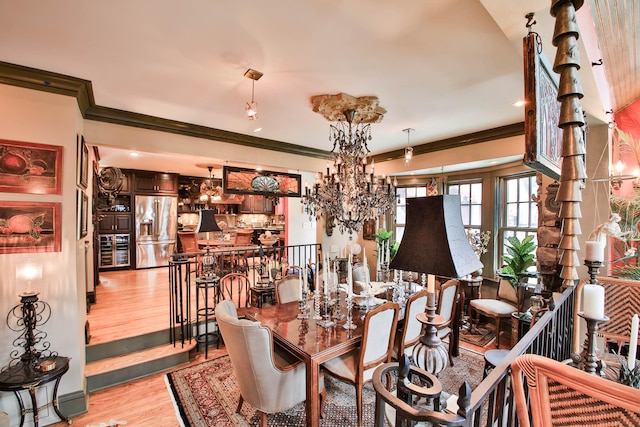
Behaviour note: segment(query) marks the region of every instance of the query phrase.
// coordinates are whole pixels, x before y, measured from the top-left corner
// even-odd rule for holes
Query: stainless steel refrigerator
[[[135,200],[135,229],[136,251],[136,268],[144,268],[166,266],[175,249],[177,232],[177,196],[142,196],[136,195]]]

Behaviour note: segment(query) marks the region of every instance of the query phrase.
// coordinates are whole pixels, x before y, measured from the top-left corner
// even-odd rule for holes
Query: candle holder
[[[320,314],[320,297],[318,292],[317,289],[314,293],[314,314],[313,319],[315,320],[319,320],[323,318]]]
[[[598,359],[596,352],[596,339],[598,327],[598,323],[605,322],[610,319],[606,316],[600,319],[593,319],[585,316],[583,312],[579,312],[578,316],[582,317],[587,322],[587,334],[586,339],[582,353],[573,355],[573,363],[579,368],[592,375],[604,377],[604,372],[606,365],[603,361]]]
[[[348,294],[346,298],[346,309],[347,307],[346,321],[343,325],[343,329],[344,328],[348,330],[356,329],[356,325],[352,322],[352,317],[353,299],[352,301],[353,296],[352,294]]]
[[[316,322],[316,324],[326,329],[333,327],[336,324],[330,319],[329,310],[329,299],[325,296],[323,303],[324,309],[323,319],[319,321]]]
[[[300,301],[299,302],[300,314],[298,314],[297,319],[300,320],[305,320],[309,319],[309,307],[307,302],[308,300],[308,294],[307,290],[303,288],[302,293],[302,297]]]
[[[345,319],[346,318],[345,314],[342,313],[342,302],[341,293],[339,289],[336,289],[336,296],[335,305],[332,318],[336,321],[340,321]]]
[[[587,266],[591,284],[598,284],[597,277],[599,273],[599,269],[605,265],[602,261],[593,261],[585,260],[584,262],[585,266]]]

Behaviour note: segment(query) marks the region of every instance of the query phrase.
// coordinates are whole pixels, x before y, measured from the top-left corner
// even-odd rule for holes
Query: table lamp
[[[213,270],[214,258],[210,251],[209,239],[210,237],[210,232],[214,232],[218,231],[223,232],[218,225],[215,216],[215,211],[211,209],[204,209],[199,211],[199,219],[196,231],[198,233],[205,232],[207,242],[206,251],[202,259],[202,275],[206,277],[213,275]]]
[[[402,241],[388,268],[421,273],[424,287],[425,276],[429,275],[427,282],[427,290],[428,294],[426,314],[427,320],[425,333],[418,344],[414,347],[413,358],[418,367],[437,375],[448,363],[448,354],[437,334],[435,291],[435,275],[454,278],[459,278],[469,274],[483,267],[468,241],[462,221],[459,195],[439,195],[427,197],[407,199],[406,214],[406,226]]]

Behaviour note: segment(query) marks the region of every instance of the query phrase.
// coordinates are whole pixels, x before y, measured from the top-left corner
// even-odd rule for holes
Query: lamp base
[[[445,369],[448,363],[448,351],[441,343],[437,345],[433,346],[428,345],[418,342],[413,349],[412,358],[417,366],[422,369],[437,376],[442,371]]]

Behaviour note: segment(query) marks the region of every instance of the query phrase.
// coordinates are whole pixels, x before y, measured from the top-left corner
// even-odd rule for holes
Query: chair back
[[[252,230],[244,230],[240,229],[236,231],[236,233],[234,242],[234,246],[246,246],[251,245],[252,242],[253,232]]]
[[[297,275],[288,275],[279,280],[276,284],[276,300],[278,304],[282,304],[298,300],[300,296],[300,277]]]
[[[524,427],[530,427],[530,416],[534,426],[573,425],[640,425],[640,390],[597,376],[548,358],[532,354],[524,354],[515,359],[511,366],[511,376],[516,406],[516,410],[520,423]],[[530,408],[526,407],[530,401]],[[524,383],[526,378],[526,388]]]
[[[354,282],[357,281],[366,282],[366,281],[368,277],[370,282],[370,277],[370,273],[368,265],[364,265],[363,263],[356,263],[352,270],[352,275]]]
[[[364,320],[363,331],[358,370],[358,374],[366,381],[372,378],[373,370],[382,363],[386,363],[391,361],[397,323],[398,318],[399,304],[392,302],[386,302],[368,312]]]
[[[425,312],[427,300],[427,291],[424,289],[413,294],[408,300],[405,309],[404,322],[404,326],[398,338],[396,349],[396,358],[400,359],[403,353],[411,357],[413,348],[420,339],[422,335],[423,328],[423,324],[417,320],[417,314]]]
[[[600,324],[598,333],[604,336],[606,341],[612,341],[617,343],[619,349],[624,343],[628,343],[631,335],[631,319],[634,313],[640,313],[640,282],[636,280],[623,279],[608,277],[598,277],[598,283],[604,287],[605,293],[605,312],[609,320]]]
[[[232,301],[238,309],[249,306],[250,296],[250,283],[247,275],[243,273],[228,273],[221,278],[219,282],[221,299]],[[218,309],[216,307],[216,314]]]
[[[499,300],[503,300],[507,302],[511,303],[516,306],[518,302],[517,292],[516,288],[512,285],[510,283],[507,279],[499,279],[499,286],[497,295]]]
[[[234,370],[241,396],[254,407],[262,409],[269,406],[277,406],[277,401],[269,405],[268,402],[277,399],[277,393],[273,393],[273,387],[281,379],[280,372],[276,367],[273,355],[273,348],[271,332],[267,327],[262,326],[260,322],[255,322],[245,319],[238,319],[235,305],[232,301],[224,300],[216,306],[216,318],[230,359]]]
[[[183,253],[195,253],[199,251],[196,232],[186,231],[178,231],[178,236],[180,243],[181,248]]]
[[[438,314],[444,318],[445,322],[444,326],[450,326],[453,319],[455,309],[458,297],[459,281],[454,279],[446,281],[441,287],[438,302]]]

